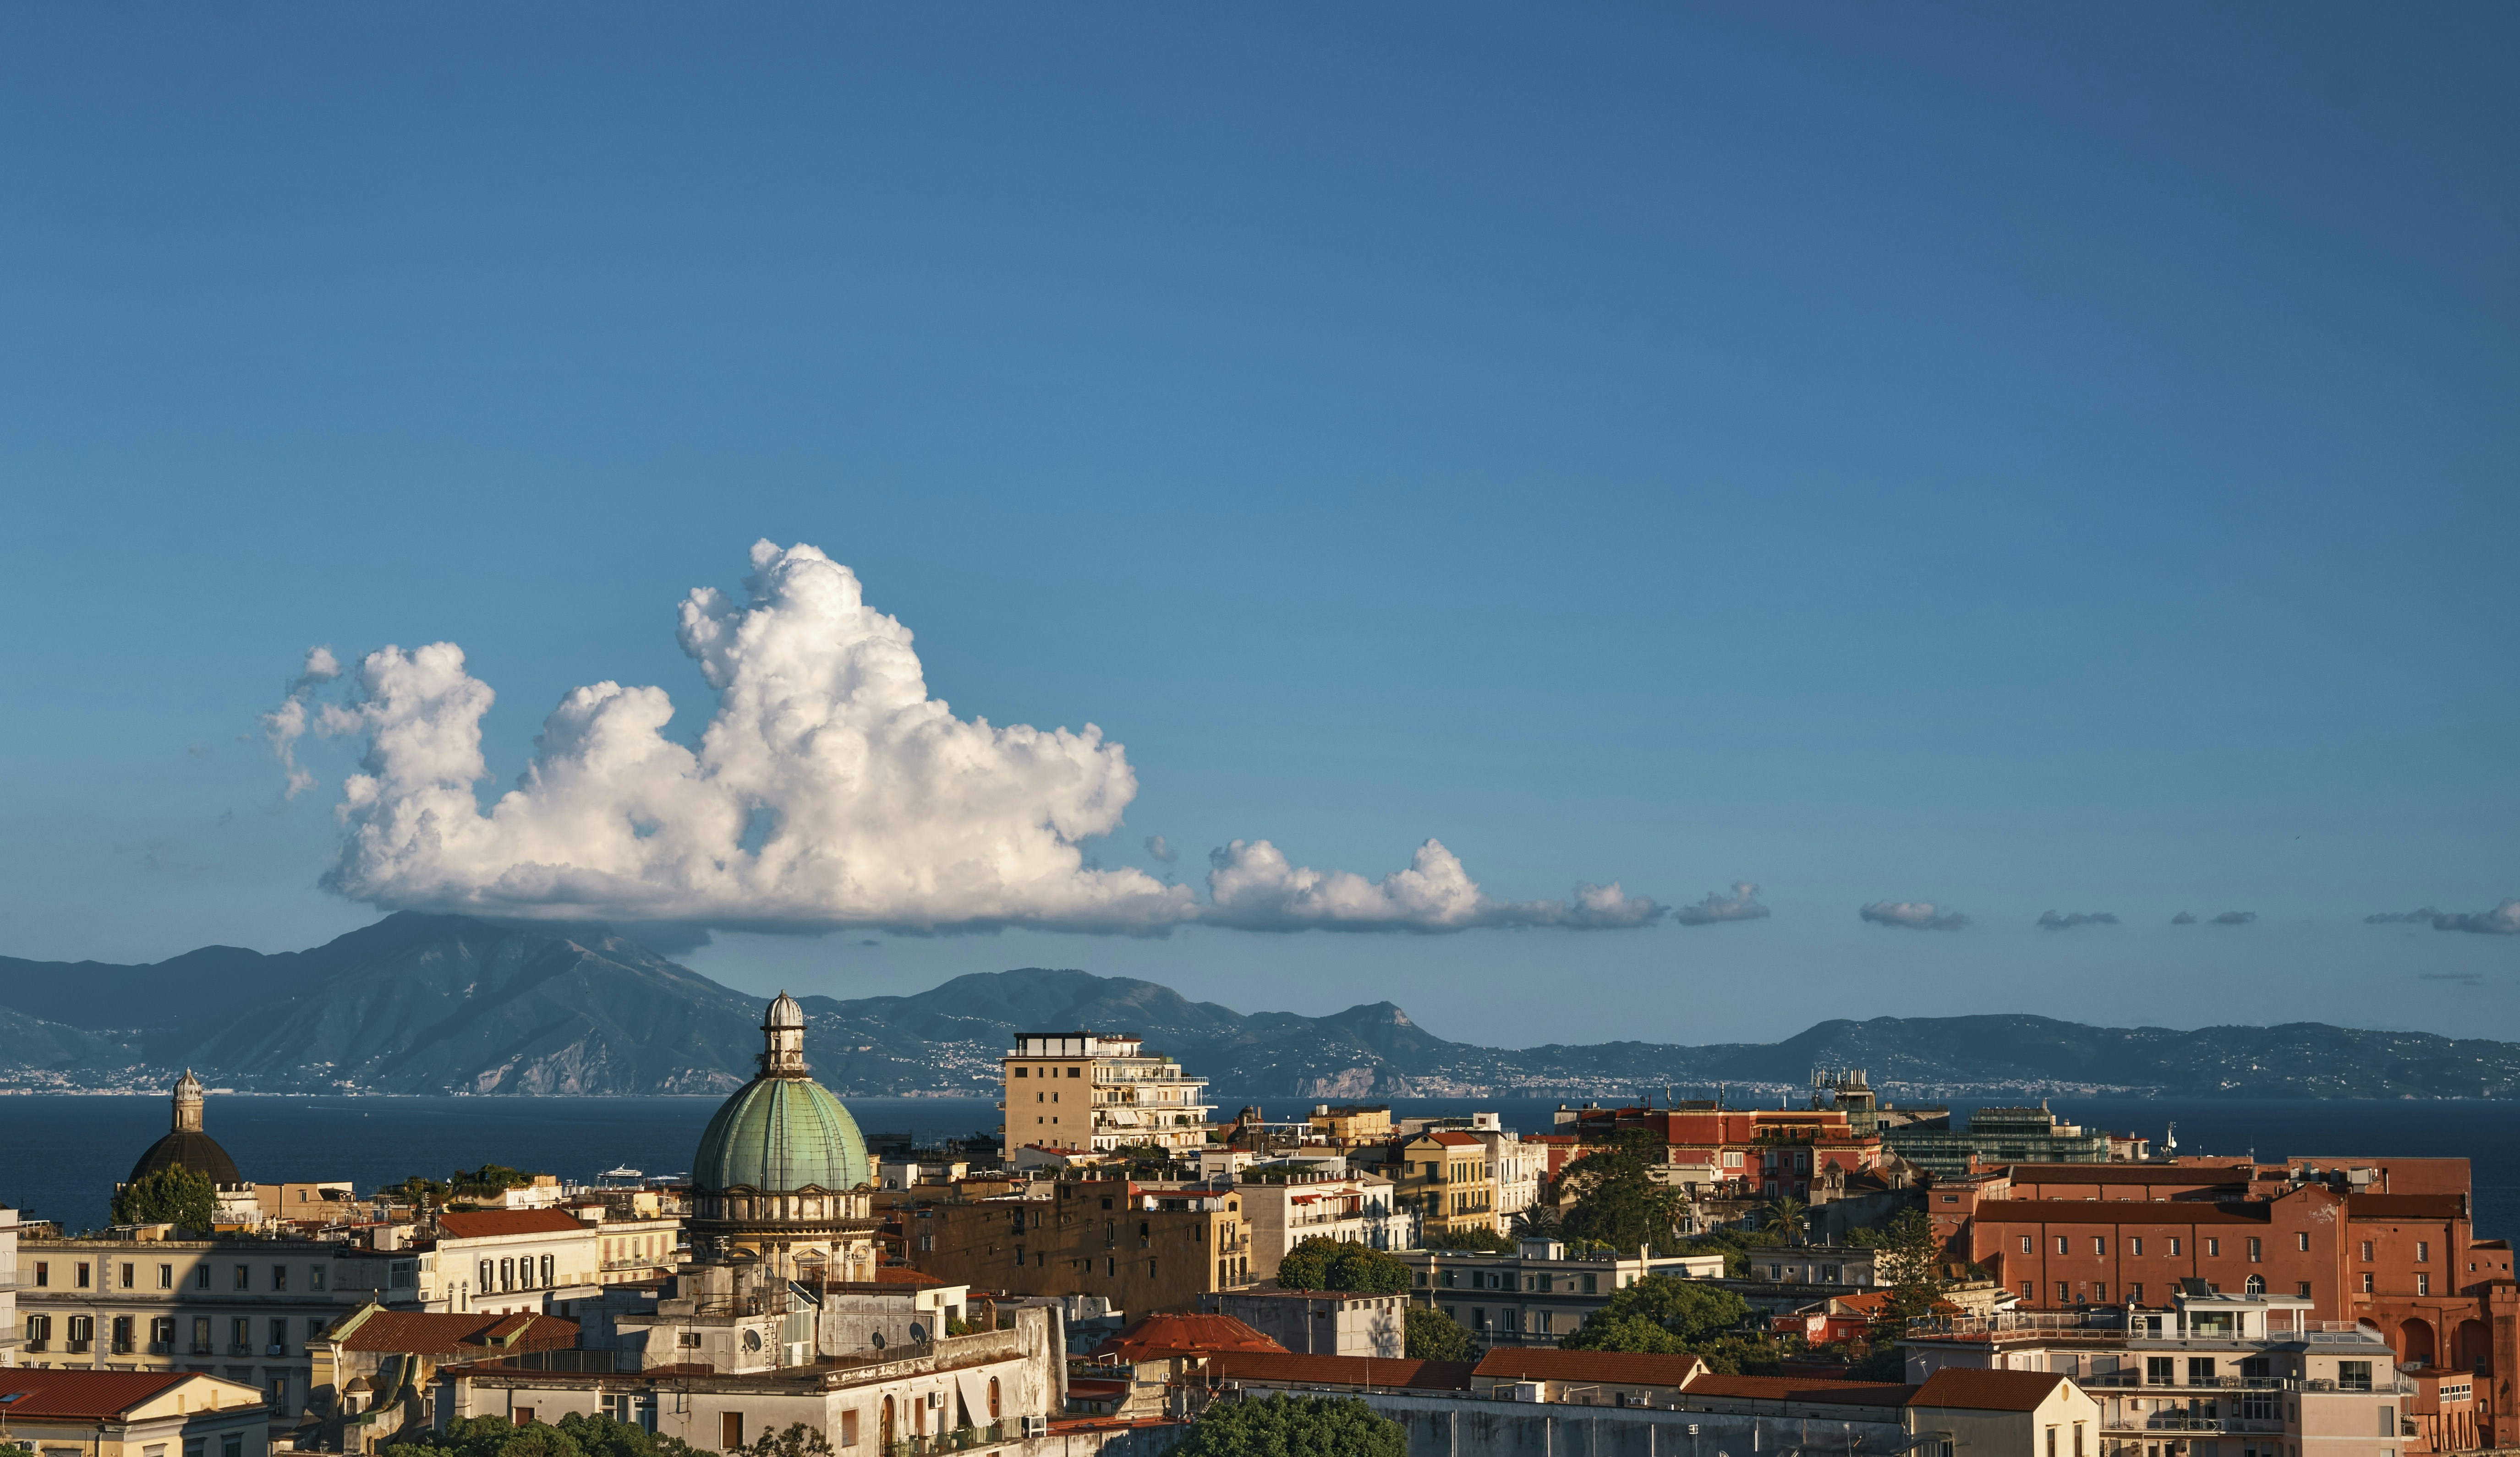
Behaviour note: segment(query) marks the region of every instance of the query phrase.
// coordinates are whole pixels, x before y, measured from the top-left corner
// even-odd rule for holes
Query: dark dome
[[[150,1147],[134,1165],[127,1182],[136,1182],[149,1174],[179,1166],[198,1173],[206,1174],[216,1185],[227,1186],[246,1183],[228,1153],[204,1131],[180,1129],[167,1133]]]

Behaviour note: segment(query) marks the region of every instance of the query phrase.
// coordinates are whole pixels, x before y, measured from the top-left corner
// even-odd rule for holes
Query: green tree
[[[1339,1242],[1316,1236],[1301,1241],[1284,1256],[1276,1278],[1282,1290],[1313,1290],[1393,1295],[1408,1292],[1413,1280],[1410,1266],[1394,1256],[1352,1243]]]
[[[1925,1213],[1912,1209],[1901,1213],[1885,1229],[1876,1257],[1876,1283],[1888,1288],[1881,1320],[1891,1334],[1904,1333],[1907,1320],[1928,1314],[1948,1292],[1943,1273],[1944,1250]]]
[[[532,1175],[512,1168],[486,1163],[478,1169],[472,1170],[457,1170],[449,1176],[450,1193],[459,1196],[494,1196],[509,1188],[525,1186],[532,1182]]]
[[[584,1415],[573,1413],[562,1417],[557,1428],[574,1440],[586,1457],[693,1457],[693,1450],[681,1437],[652,1433],[639,1425],[621,1422],[603,1414]]]
[[[1807,1235],[1807,1205],[1787,1194],[1773,1200],[1765,1209],[1765,1224],[1787,1245],[1801,1244]]]
[[[1468,1227],[1426,1236],[1425,1241],[1428,1248],[1449,1251],[1508,1254],[1513,1252],[1515,1246],[1513,1238],[1486,1228]]]
[[[1694,1349],[1749,1318],[1752,1309],[1740,1296],[1712,1284],[1665,1275],[1649,1275],[1617,1292],[1562,1344],[1571,1348],[1654,1349],[1663,1347],[1595,1344],[1611,1338],[1608,1327],[1639,1320],[1663,1332],[1681,1344],[1677,1348]],[[1604,1329],[1596,1335],[1597,1322]]]
[[[1463,1327],[1440,1309],[1432,1306],[1412,1304],[1404,1308],[1405,1355],[1411,1360],[1469,1361],[1473,1358],[1470,1335]]]
[[[824,1432],[802,1423],[793,1423],[782,1432],[774,1433],[765,1429],[752,1443],[741,1449],[742,1457],[828,1457],[832,1450]]]
[[[1658,1139],[1644,1130],[1631,1130],[1604,1144],[1595,1146],[1567,1165],[1559,1179],[1560,1199],[1572,1195],[1572,1207],[1562,1215],[1561,1228],[1571,1238],[1595,1240],[1627,1252],[1647,1245],[1668,1247],[1673,1243],[1679,1206],[1678,1193],[1654,1177],[1666,1152]]]
[[[1407,1457],[1406,1431],[1397,1423],[1376,1413],[1362,1400],[1351,1398],[1278,1395],[1262,1400],[1222,1400],[1211,1403],[1192,1427],[1188,1438],[1173,1449],[1173,1457]]]
[[[111,1217],[114,1224],[171,1223],[191,1228],[207,1229],[217,1221],[217,1188],[209,1175],[178,1166],[152,1172],[118,1190],[112,1201]]]

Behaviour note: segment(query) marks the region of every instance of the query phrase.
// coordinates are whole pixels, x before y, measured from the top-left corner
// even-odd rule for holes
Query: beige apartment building
[[[1205,1079],[1187,1075],[1173,1058],[1144,1050],[1143,1038],[1079,1032],[1023,1035],[1002,1061],[1002,1153],[1009,1158],[1025,1146],[1070,1151],[1104,1151],[1131,1146],[1155,1146],[1191,1155],[1207,1145],[1210,1125]]]

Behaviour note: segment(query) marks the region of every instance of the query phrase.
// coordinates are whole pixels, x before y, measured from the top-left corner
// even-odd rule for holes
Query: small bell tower
[[[803,1057],[803,1042],[806,1021],[801,1005],[783,991],[770,1005],[762,1027],[765,1037],[765,1048],[760,1060],[761,1076],[771,1078],[806,1078],[809,1071]]]

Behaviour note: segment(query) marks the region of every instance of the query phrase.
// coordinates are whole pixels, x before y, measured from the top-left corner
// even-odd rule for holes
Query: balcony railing
[[[72,1339],[67,1342],[67,1348],[69,1353],[76,1354],[91,1353],[93,1344],[92,1340]]]

